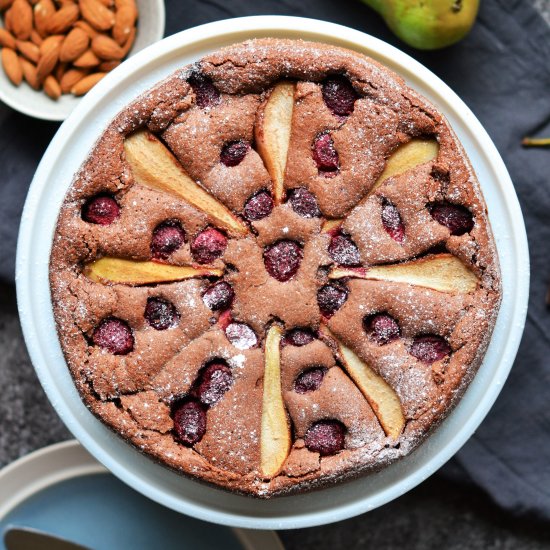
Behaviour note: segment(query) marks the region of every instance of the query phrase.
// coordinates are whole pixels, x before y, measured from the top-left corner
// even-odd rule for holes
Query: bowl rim
[[[200,519],[233,526],[261,529],[301,528],[334,522],[360,514],[388,502],[416,486],[446,462],[469,438],[489,411],[509,373],[519,345],[526,315],[529,285],[529,260],[527,238],[520,206],[507,170],[495,146],[477,118],[455,93],[430,71],[408,55],[379,39],[341,25],[317,20],[284,16],[254,16],[214,22],[185,30],[141,51],[104,79],[84,98],[56,134],[37,169],[24,207],[17,249],[16,274],[18,305],[25,340],[34,366],[45,392],[63,421],[89,452],[119,478],[147,496],[171,508]],[[200,48],[218,50],[220,41],[228,44],[260,36],[297,37],[340,45],[367,54],[400,73],[410,85],[422,88],[421,93],[452,121],[455,117],[460,123],[461,140],[478,174],[481,168],[488,173],[484,191],[503,272],[503,301],[489,348],[479,371],[458,405],[423,445],[413,453],[378,473],[312,493],[261,501],[229,494],[177,475],[185,492],[171,491],[165,479],[176,480],[137,452],[93,417],[81,402],[74,404],[75,388],[60,391],[55,375],[67,369],[55,333],[48,280],[49,252],[56,220],[46,219],[41,205],[54,171],[67,157],[60,161],[61,152],[69,147],[83,121],[96,124],[92,130],[98,133],[110,119],[93,111],[120,93],[120,88],[138,80],[140,72],[176,54],[191,56]],[[57,213],[64,197],[51,198]],[[148,84],[124,92],[129,94],[149,88]],[[114,102],[111,113],[116,113],[124,104]],[[161,80],[152,69],[148,77]],[[92,438],[90,425],[99,432]]]

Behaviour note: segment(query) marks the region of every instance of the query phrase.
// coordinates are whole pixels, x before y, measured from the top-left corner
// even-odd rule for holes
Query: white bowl
[[[82,99],[70,94],[64,94],[57,100],[52,100],[42,91],[37,91],[31,88],[25,81],[19,86],[13,85],[6,75],[2,68],[0,68],[0,100],[14,109],[32,117],[46,120],[59,121],[65,120]],[[148,46],[162,39],[164,35],[165,21],[165,13],[164,0],[136,0],[139,16],[136,38],[128,56],[131,56]],[[0,28],[4,24],[0,20]]]
[[[38,376],[50,400],[67,426],[87,450],[118,477],[140,492],[169,507],[198,518],[233,526],[268,529],[298,528],[333,522],[363,513],[394,499],[426,479],[455,453],[475,431],[497,397],[508,374],[518,348],[526,315],[529,280],[529,263],[527,241],[522,215],[510,177],[492,141],[471,111],[443,82],[412,58],[382,41],[352,29],[321,21],[290,17],[264,16],[221,21],[186,30],[157,43],[125,62],[122,68],[108,76],[84,98],[53,139],[35,175],[25,206],[19,238],[17,258],[17,285],[19,310],[26,342]],[[78,395],[66,365],[56,334],[48,281],[48,264],[53,232],[61,203],[75,173],[101,132],[116,113],[138,94],[175,70],[220,47],[250,38],[267,36],[310,39],[347,47],[371,56],[401,74],[411,86],[430,100],[446,115],[466,149],[481,182],[497,244],[502,270],[503,300],[491,343],[481,368],[457,407],[427,441],[416,452],[378,473],[316,492],[262,501],[228,493],[186,478],[158,465],[135,450],[88,412]]]

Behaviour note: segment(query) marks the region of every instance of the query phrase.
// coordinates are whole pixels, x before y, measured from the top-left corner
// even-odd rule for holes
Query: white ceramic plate
[[[150,47],[127,61],[88,94],[55,136],[36,173],[25,206],[19,238],[17,260],[17,284],[19,311],[27,345],[42,385],[61,418],[89,452],[127,484],[166,506],[201,519],[236,526],[269,529],[297,528],[333,522],[365,512],[396,498],[430,476],[463,445],[484,418],[500,391],[515,357],[525,321],[529,281],[528,249],[523,219],[510,177],[493,143],[471,111],[443,82],[413,59],[390,45],[358,31],[326,22],[299,18],[267,16],[220,21],[184,31]],[[458,406],[426,443],[411,455],[378,473],[317,492],[262,501],[227,493],[183,477],[158,465],[139,453],[90,414],[80,400],[64,360],[55,330],[48,280],[48,260],[58,211],[74,174],[109,121],[129,101],[174,70],[220,47],[249,38],[268,36],[310,39],[343,46],[370,55],[402,75],[412,87],[429,99],[446,115],[466,149],[481,182],[498,248],[502,270],[503,300],[491,343],[481,368]]]
[[[25,81],[19,86],[14,86],[7,77],[4,71],[0,67],[0,100],[14,109],[32,117],[45,120],[60,121],[65,120],[82,99],[69,94],[65,94],[55,101],[50,98],[42,91],[37,91],[31,88]],[[165,25],[165,17],[164,0],[136,0],[140,16],[135,41],[128,55],[130,56],[163,38]],[[0,27],[4,23],[0,21]]]

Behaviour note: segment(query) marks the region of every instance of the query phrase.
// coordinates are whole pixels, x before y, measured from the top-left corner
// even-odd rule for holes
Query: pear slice
[[[291,131],[291,125],[294,103],[295,84],[284,81],[276,84],[264,105],[259,111],[255,127],[255,139],[258,151],[273,181],[273,196],[275,204],[281,204],[284,193],[284,178]]]
[[[291,443],[290,431],[282,396],[280,369],[280,344],[282,333],[281,328],[273,324],[268,331],[265,344],[265,365],[263,385],[263,397],[261,427],[261,473],[266,479],[270,479],[279,473],[290,451]]]
[[[125,139],[124,146],[127,160],[131,168],[136,182],[147,187],[170,193],[182,199],[207,214],[224,228],[233,233],[244,236],[248,231],[247,226],[224,205],[216,199],[195,182],[186,172],[171,152],[152,134],[145,130],[140,130]]]
[[[376,266],[369,268],[345,268],[341,267],[333,268],[329,274],[329,278],[336,279],[348,277],[370,280],[378,280],[403,283],[429,288],[442,292],[457,293],[470,293],[476,290],[478,283],[477,276],[456,257],[447,253],[442,253],[403,263]]]
[[[85,265],[84,273],[90,280],[104,284],[121,284],[131,286],[137,286],[158,283],[166,283],[184,280],[189,278],[213,276],[219,277],[223,276],[223,270],[206,267],[197,268],[186,266],[178,266],[150,261],[136,261],[112,257],[104,257]]]
[[[384,170],[375,183],[370,192],[371,193],[387,179],[395,175],[403,174],[407,171],[432,160],[437,157],[439,150],[439,143],[434,139],[427,139],[413,138],[408,142],[398,147],[387,160]]]
[[[378,419],[386,435],[396,440],[402,432],[405,425],[405,420],[400,401],[396,393],[387,382],[357,356],[354,352],[335,337],[326,326],[322,326],[321,331],[335,342],[343,366],[369,403]]]

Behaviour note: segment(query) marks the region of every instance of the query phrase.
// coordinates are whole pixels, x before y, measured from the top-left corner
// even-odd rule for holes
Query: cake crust
[[[75,176],[61,209],[51,251],[50,278],[54,314],[64,356],[84,403],[96,416],[145,454],[182,473],[232,491],[264,498],[316,488],[379,469],[415,450],[455,406],[481,364],[493,330],[501,298],[498,258],[479,184],[457,136],[437,109],[404,84],[401,78],[373,60],[355,52],[323,44],[290,40],[260,39],[230,46],[176,72],[122,110],[108,126]],[[190,179],[241,219],[251,196],[273,189],[273,179],[254,139],[274,86],[281,81],[294,83],[294,101],[284,176],[284,199],[264,218],[247,222],[248,232],[242,236],[224,228],[227,244],[222,255],[207,264],[222,271],[234,294],[229,317],[251,328],[258,342],[227,339],[228,312],[214,310],[205,303],[204,293],[218,279],[198,277],[159,284],[128,285],[90,279],[85,268],[104,256],[147,262],[152,260],[151,236],[161,224],[180,224],[186,241],[159,261],[177,266],[197,266],[196,235],[217,225],[211,214],[178,197],[137,181],[125,151],[125,139],[144,129],[168,148]],[[266,330],[275,322],[285,332],[306,327],[314,337],[301,347],[284,341],[280,349],[281,392],[291,436],[291,449],[279,472],[267,480],[261,471],[262,404]],[[190,447],[175,437],[174,404],[192,393],[207,363],[221,360],[231,369],[231,384],[220,399],[206,407],[206,432]],[[451,257],[458,259],[476,279],[475,291],[441,291],[422,284],[368,277],[369,268]],[[372,399],[367,399],[342,360],[340,345],[346,346],[397,395],[405,423],[398,438],[386,434]],[[436,139],[436,157],[378,183],[391,155],[402,146],[415,140]],[[299,270],[283,283],[266,270],[265,250],[283,240],[299,243]],[[94,341],[94,332],[104,319],[123,319],[132,332],[132,351],[122,354],[109,353]],[[325,455],[308,446],[308,429],[330,418],[345,428],[345,445],[337,452]],[[323,94],[323,82],[334,75],[348,80],[357,96],[351,113],[341,116],[329,108]],[[335,235],[343,235],[355,245],[360,260],[347,277],[331,279],[331,271],[338,263],[329,251]],[[113,196],[120,210],[113,223],[102,225],[84,220],[82,211],[92,196]],[[474,222],[467,232],[454,231],[439,221],[433,208],[450,204],[466,209]],[[178,313],[168,330],[156,330],[143,316],[151,298],[171,304]],[[322,135],[330,135],[339,166],[328,176],[316,163],[311,150]],[[396,321],[399,335],[381,343],[367,333],[368,320],[380,312]],[[417,358],[417,338],[437,334],[449,348],[443,357],[430,362]],[[329,316],[319,305],[319,290],[329,285],[345,290],[345,301]],[[289,199],[296,189],[305,189],[316,198],[318,213],[311,216],[299,215]],[[296,377],[314,366],[322,373],[322,383],[312,391],[296,392]],[[244,158],[232,167],[219,161],[226,144],[248,143]],[[198,73],[220,94],[206,107],[192,82]]]

